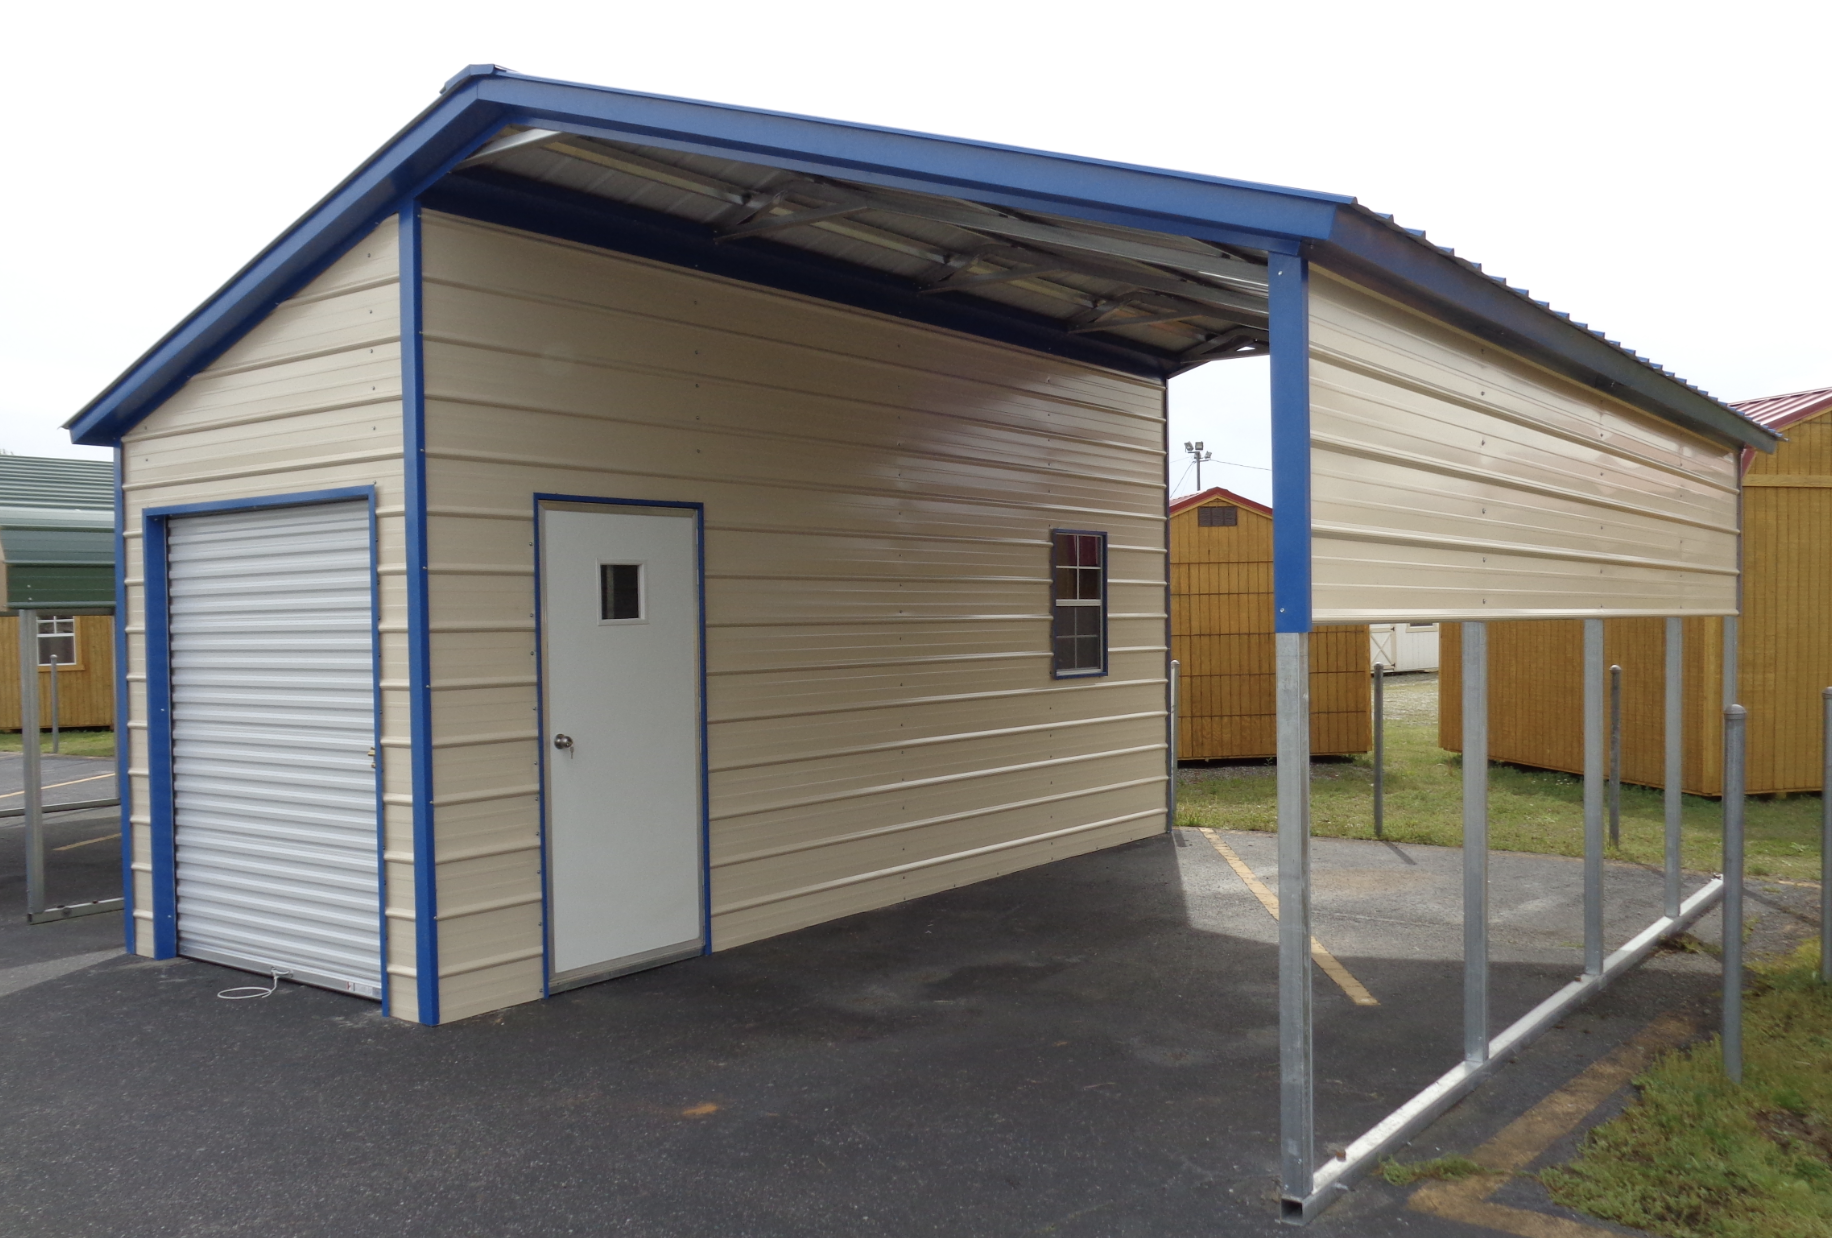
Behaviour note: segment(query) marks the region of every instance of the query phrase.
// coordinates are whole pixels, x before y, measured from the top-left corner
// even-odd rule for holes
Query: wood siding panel
[[[539,742],[511,737],[476,746],[445,745],[528,726],[535,693],[519,685],[534,660],[532,497],[536,492],[705,503],[713,946],[721,948],[1152,833],[1164,828],[1163,386],[668,267],[430,214],[425,239],[430,535],[435,683],[433,728],[439,771],[440,827],[442,908],[454,854],[538,838],[538,801],[515,790],[538,774]],[[1113,675],[1096,681],[1050,679],[1048,531],[1059,525],[1111,532]],[[539,997],[539,964],[501,956],[540,948],[539,921],[506,914],[442,938],[443,998],[453,1012]]]
[[[1736,453],[1683,432],[1314,268],[1311,290],[1315,616],[1318,622],[1727,614],[1736,609]]]
[[[58,668],[59,725],[66,728],[114,726],[114,618],[103,615],[75,616],[76,663]],[[0,730],[17,731],[21,728],[17,641],[19,627],[17,617],[0,617],[0,656],[6,663],[0,667]],[[52,723],[49,667],[39,668],[39,713],[41,726],[48,732]]]
[[[135,920],[145,925],[151,913],[145,734],[147,704],[142,512],[149,507],[264,496],[358,485],[377,487],[383,697],[381,753],[384,784],[397,802],[409,789],[405,641],[403,489],[396,224],[389,219],[125,435],[122,449],[127,540],[130,774],[128,787],[135,840]],[[385,882],[391,1011],[402,1018],[415,1019],[411,835],[406,807],[395,802],[387,812]],[[148,953],[151,935],[141,933],[136,948]]]
[[[1183,510],[1171,517],[1172,650],[1181,667],[1179,759],[1202,760],[1270,757],[1276,755],[1272,571],[1272,518],[1241,506],[1236,526],[1200,526],[1198,513],[1202,507],[1231,505],[1219,498]],[[1371,745],[1371,667],[1367,626],[1319,627],[1311,637],[1311,750],[1320,756],[1366,752]]]

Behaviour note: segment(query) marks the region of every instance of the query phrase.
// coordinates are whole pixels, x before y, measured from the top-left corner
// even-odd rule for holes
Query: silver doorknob
[[[574,741],[571,737],[562,733],[556,733],[553,740],[554,747],[571,755]]]

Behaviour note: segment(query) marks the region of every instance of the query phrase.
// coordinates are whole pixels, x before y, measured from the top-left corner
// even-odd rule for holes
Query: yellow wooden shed
[[[114,720],[113,617],[105,615],[67,615],[47,614],[36,617],[39,663],[39,718],[46,729],[52,725],[51,658],[58,658],[56,723],[63,728],[112,727]],[[18,632],[18,617],[0,615],[0,731],[17,731],[20,727]]]
[[[1181,668],[1179,759],[1194,760],[1270,757],[1276,755],[1272,509],[1219,486],[1176,500],[1170,508],[1172,651]],[[1318,756],[1362,753],[1371,746],[1369,628],[1365,625],[1318,627],[1312,636],[1310,682],[1312,752]]]
[[[1822,784],[1822,692],[1832,681],[1832,474],[1832,387],[1742,402],[1734,407],[1787,438],[1773,454],[1745,453],[1743,482],[1743,567],[1735,696],[1748,710],[1747,791],[1754,794],[1821,790]],[[1580,774],[1584,765],[1581,711],[1582,621],[1550,620],[1490,624],[1491,759]],[[1659,787],[1663,779],[1664,625],[1655,617],[1605,620],[1605,662],[1622,666],[1622,775],[1625,782]],[[1704,617],[1685,620],[1685,790],[1714,797],[1722,792],[1721,732],[1723,620]],[[1448,623],[1444,628],[1439,744],[1452,751],[1461,749],[1459,627]]]

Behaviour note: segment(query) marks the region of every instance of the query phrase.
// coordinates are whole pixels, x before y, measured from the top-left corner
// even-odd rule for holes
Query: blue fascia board
[[[1242,244],[1261,245],[1267,240],[1327,237],[1337,208],[1354,200],[1349,197],[893,129],[504,74],[476,80],[473,89],[529,124],[661,146],[911,190],[1084,217],[1097,210],[1106,222],[1187,236],[1201,229],[1223,229]]]
[[[1500,282],[1467,267],[1449,255],[1360,209],[1340,210],[1329,239],[1305,246],[1305,254],[1322,266],[1594,389],[1718,441],[1773,452],[1780,435],[1678,381],[1669,379],[1581,327],[1550,314]]]

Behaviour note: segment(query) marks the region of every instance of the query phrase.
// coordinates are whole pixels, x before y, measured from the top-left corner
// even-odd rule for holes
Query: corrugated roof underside
[[[1177,364],[1265,350],[1266,270],[1254,258],[1195,240],[1036,214],[1003,212],[969,201],[865,186],[737,161],[561,134],[554,140],[507,150],[484,159],[495,172],[699,224],[729,244],[775,243],[907,281],[927,294],[965,298],[1060,322],[1073,332],[1091,332],[1126,341]],[[1172,259],[1168,266],[1123,257],[1126,248],[1154,250]],[[1122,252],[1098,253],[1103,240]],[[1051,244],[1049,237],[1087,244]]]

